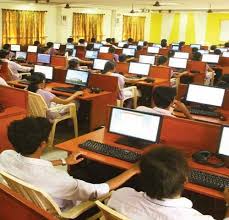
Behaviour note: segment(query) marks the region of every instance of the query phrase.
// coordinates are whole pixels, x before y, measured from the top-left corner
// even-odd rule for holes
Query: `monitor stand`
[[[142,149],[150,145],[151,144],[152,144],[151,142],[143,140],[137,138],[129,137],[123,137],[119,138],[119,139],[115,141],[115,143],[128,146],[131,147],[139,149]]]

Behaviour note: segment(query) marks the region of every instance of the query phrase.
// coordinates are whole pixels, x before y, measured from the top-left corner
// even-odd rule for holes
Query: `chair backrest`
[[[0,183],[0,204],[1,210],[0,215],[0,219],[14,219],[16,218],[26,220],[32,220],[30,219],[37,220],[57,220],[57,218],[46,211],[38,207],[30,201],[29,201],[19,194],[12,190],[8,187]]]
[[[97,201],[95,202],[97,206],[98,206],[102,213],[105,218],[105,220],[130,220],[130,219],[114,210],[105,205],[99,201]]]
[[[167,79],[169,81],[171,77],[171,69],[170,67],[158,66],[152,66],[150,69],[149,76],[153,78],[158,78]]]
[[[201,61],[195,61],[192,60],[188,61],[187,67],[188,71],[198,71],[200,73],[204,73],[205,75],[206,71],[206,63]]]
[[[41,95],[31,92],[29,92],[28,104],[29,108],[28,111],[29,109],[29,114],[30,116],[41,117],[46,117],[46,112],[47,114],[48,107]]]
[[[8,67],[8,63],[6,62],[2,62],[0,65],[0,75],[4,80],[8,81],[12,79],[11,75],[10,75]]]
[[[0,171],[0,173],[3,178],[7,183],[10,188],[14,191],[20,194],[28,200],[32,202],[38,206],[39,207],[45,210],[54,215],[60,215],[61,213],[61,211],[56,202],[45,192],[11,175],[3,171]]]

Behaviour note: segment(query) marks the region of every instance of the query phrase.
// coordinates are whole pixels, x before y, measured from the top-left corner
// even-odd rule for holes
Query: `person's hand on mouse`
[[[79,163],[85,159],[83,157],[82,159],[82,154],[78,152],[74,153],[73,153],[66,158],[66,161],[67,165],[74,165]]]

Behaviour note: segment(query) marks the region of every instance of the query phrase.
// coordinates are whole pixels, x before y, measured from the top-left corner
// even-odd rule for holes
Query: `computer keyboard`
[[[81,91],[77,89],[72,87],[53,87],[52,90],[57,91],[59,91],[69,93],[74,93],[78,91]]]
[[[211,117],[218,118],[221,116],[220,112],[210,111],[199,109],[193,108],[191,108],[189,109],[191,114],[200,115],[207,116]]]
[[[105,144],[96,141],[90,140],[88,140],[83,143],[79,145],[79,147],[93,152],[108,156],[116,158],[122,160],[132,163],[134,163],[138,161],[141,157],[141,154],[137,153],[136,152],[118,148],[116,147]]]
[[[197,170],[193,169],[190,174],[188,182],[192,183],[210,188],[220,191],[224,191],[225,187],[229,187],[229,177],[225,177],[212,174]]]

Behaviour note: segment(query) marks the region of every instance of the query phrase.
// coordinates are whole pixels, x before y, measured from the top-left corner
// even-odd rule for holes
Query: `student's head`
[[[109,43],[111,43],[111,38],[106,38],[106,42]]]
[[[36,46],[40,46],[40,42],[38,41],[34,41],[34,44],[32,45]]]
[[[114,47],[110,47],[108,51],[110,53],[115,53],[115,48]]]
[[[104,67],[104,71],[103,69],[101,73],[104,74],[108,73],[109,72],[114,72],[115,70],[115,62],[111,61],[110,61],[106,62],[106,63]]]
[[[214,51],[217,47],[215,46],[217,45],[211,45],[210,50]]]
[[[181,49],[185,44],[185,42],[184,41],[180,41],[179,44],[179,48]]]
[[[68,64],[68,68],[71,69],[78,69],[79,67],[79,61],[76,59],[72,59],[70,60],[69,60]]]
[[[196,61],[200,61],[202,56],[203,55],[199,52],[195,52],[192,57],[192,60]]]
[[[128,38],[128,43],[131,43],[129,44],[133,43],[133,38],[129,37],[131,38]]]
[[[187,162],[183,154],[179,151],[177,149],[166,146],[162,146],[154,149],[143,157],[140,162],[140,168],[141,172],[140,175],[142,190],[151,198],[160,200],[168,198],[170,199],[174,198],[182,193],[185,181],[187,180],[189,170]]]
[[[10,44],[4,44],[2,48],[2,49],[7,50],[11,51],[10,50],[10,47],[11,49]]]
[[[161,42],[161,46],[163,47],[167,47],[167,40],[166,39],[162,39]]]
[[[87,44],[87,45],[85,49],[88,50],[93,50],[94,45],[91,43]]]
[[[225,48],[229,48],[229,42],[226,42],[224,45]]]
[[[162,65],[166,64],[166,63],[168,59],[164,56],[160,56],[158,59],[157,63],[158,67],[160,65]]]
[[[176,95],[176,89],[171,87],[163,86],[158,86],[160,87],[156,87],[153,92],[153,101],[156,107],[158,107],[164,109],[168,108],[173,102]]]
[[[148,46],[148,42],[146,41],[144,41],[143,44],[144,47]]]
[[[8,58],[9,52],[8,50],[3,49],[1,50],[0,51],[0,59]]]
[[[119,57],[119,62],[126,62],[127,56],[124,54],[120,54]]]
[[[214,52],[214,54],[219,55],[221,55],[221,50],[219,49],[215,49]]]
[[[54,43],[52,42],[48,42],[47,45],[48,48],[53,48],[54,47]]]
[[[111,38],[111,43],[114,44],[115,42],[115,38]]]
[[[198,53],[198,48],[197,47],[193,47],[192,50],[192,54],[196,53],[197,51]]]
[[[174,57],[175,53],[175,51],[173,50],[169,50],[168,54],[168,58],[173,57]]]
[[[68,37],[70,38],[67,38],[67,43],[69,44],[73,44],[74,40],[72,37]]]
[[[28,156],[33,154],[39,150],[40,148],[41,152],[42,153],[47,144],[48,139],[51,129],[51,124],[48,120],[48,119],[40,117],[35,118],[33,117],[26,117],[25,119],[13,121],[9,126],[8,129],[8,138],[15,150],[17,152],[24,156]]]
[[[92,37],[91,39],[91,43],[96,43],[96,38]]]
[[[143,49],[143,47],[139,45],[137,45],[137,51],[139,51]]]
[[[85,39],[79,39],[79,43],[81,44],[85,44]]]
[[[45,86],[45,82],[46,78],[44,74],[39,72],[35,72],[28,78],[30,83],[28,87],[28,91],[30,91],[36,93],[38,89],[43,89]]]

